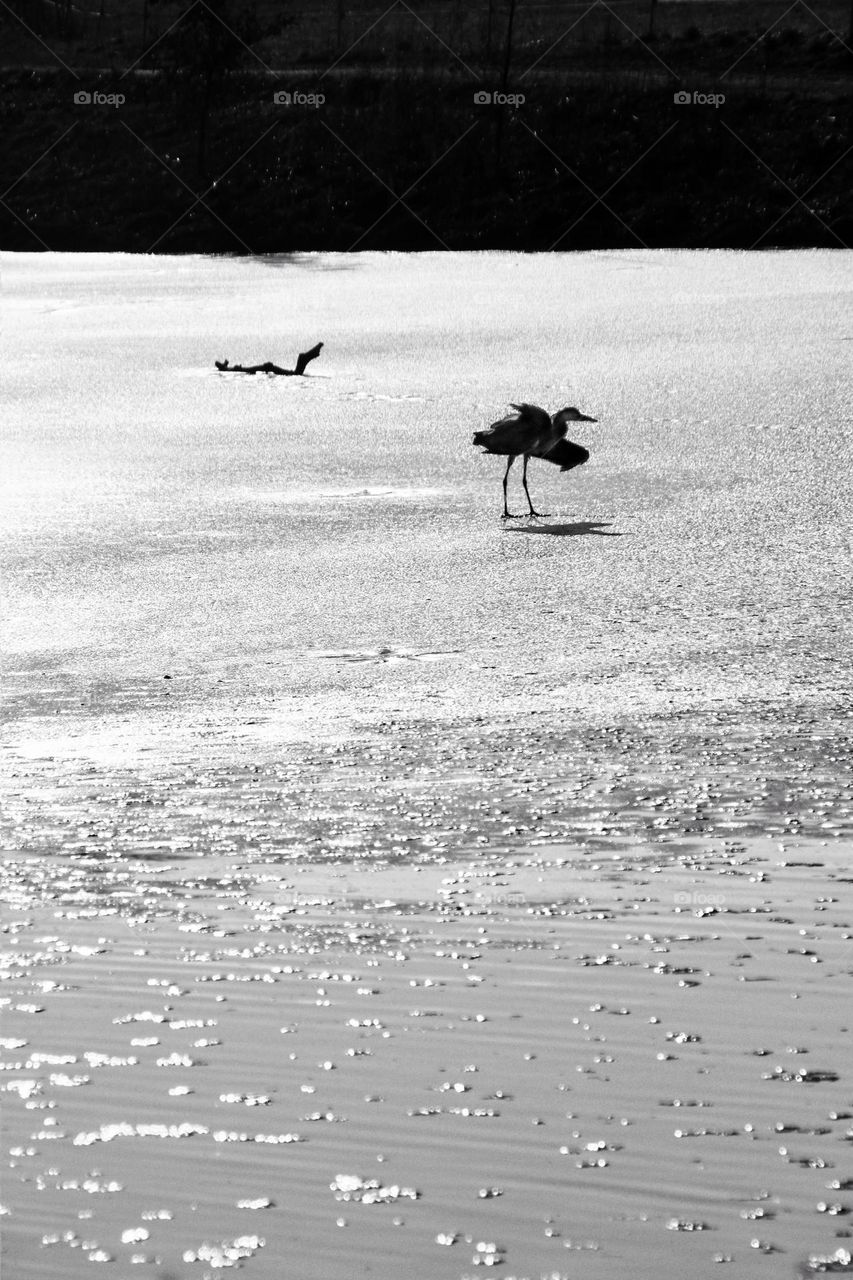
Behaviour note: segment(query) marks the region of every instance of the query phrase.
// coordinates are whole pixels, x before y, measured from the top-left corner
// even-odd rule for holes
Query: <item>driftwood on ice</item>
[[[220,361],[215,361],[216,367],[220,372],[239,372],[249,374],[264,373],[285,376],[302,376],[308,363],[318,357],[324,344],[320,342],[309,350],[298,355],[295,368],[291,369],[282,368],[268,361],[262,364],[251,366],[245,366],[238,364],[229,364],[228,360]]]

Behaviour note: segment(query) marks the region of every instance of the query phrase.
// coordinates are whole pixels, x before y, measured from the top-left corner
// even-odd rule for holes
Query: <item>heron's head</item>
[[[597,420],[582,413],[575,407],[568,407],[560,410],[555,416],[558,419],[565,421],[597,422]]]

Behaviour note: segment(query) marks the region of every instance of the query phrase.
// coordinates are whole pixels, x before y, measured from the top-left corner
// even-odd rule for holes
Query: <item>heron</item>
[[[504,504],[503,519],[521,518],[507,510],[507,486],[510,469],[518,456],[523,456],[523,469],[522,482],[528,500],[530,516],[546,516],[534,509],[527,485],[527,465],[530,457],[538,457],[560,466],[561,470],[567,471],[586,462],[590,453],[583,447],[566,439],[569,422],[597,422],[574,407],[563,408],[551,417],[547,411],[538,406],[524,403],[510,405],[517,413],[493,423],[489,428],[474,433],[473,443],[482,447],[485,452],[509,457],[503,480]]]

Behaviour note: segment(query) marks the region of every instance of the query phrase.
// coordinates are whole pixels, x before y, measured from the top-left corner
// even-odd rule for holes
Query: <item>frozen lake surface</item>
[[[349,803],[348,782],[368,760],[373,775],[427,772],[439,810],[481,795],[484,771],[545,786],[607,773],[619,800],[599,814],[600,825],[649,834],[717,829],[719,823],[816,829],[836,817],[784,799],[790,772],[824,768],[825,739],[848,726],[849,496],[853,256],[836,253],[635,253],[564,255],[327,255],[257,261],[20,254],[6,265],[8,415],[2,516],[7,562],[8,690],[21,717],[13,739],[30,756],[91,762],[114,780],[142,766],[152,779],[200,761],[211,768],[268,762],[294,811],[258,821],[254,801],[229,813],[230,842],[259,841],[369,851],[419,839],[385,803]],[[568,476],[539,461],[530,465],[532,493],[549,520],[500,522],[502,461],[475,451],[469,437],[521,398],[555,408],[574,403],[600,421],[578,436],[593,456]],[[165,826],[171,843],[203,851],[210,841],[187,778],[178,797],[166,786]],[[317,339],[327,345],[304,379],[217,374],[213,360],[291,362]],[[305,787],[326,790],[335,773],[336,823],[306,831]],[[497,829],[491,812],[471,818],[482,836],[538,821],[536,787]],[[668,813],[645,812],[640,800],[662,768],[671,774]],[[563,805],[551,825],[569,837],[583,833]],[[138,842],[131,814],[110,840]],[[456,849],[462,823],[449,814]],[[516,474],[514,510],[524,509]]]
[[[481,1274],[670,1280],[730,1273],[777,1279],[845,1247],[850,1195],[849,939],[853,935],[849,557],[853,255],[616,252],[573,255],[303,255],[258,261],[21,254],[7,259],[2,498],[6,642],[2,891],[8,940],[3,1037],[7,1234],[15,1280],[139,1269],[159,1278],[214,1275],[239,1262],[250,1277],[343,1280],[353,1275],[438,1280]],[[592,458],[572,474],[532,461],[529,487],[546,520],[500,521],[502,461],[479,454],[470,437],[521,399],[595,416],[575,434]],[[215,359],[288,365],[318,340],[325,348],[304,379],[218,374]]]

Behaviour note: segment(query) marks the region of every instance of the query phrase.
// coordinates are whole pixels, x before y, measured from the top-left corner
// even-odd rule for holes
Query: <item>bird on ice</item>
[[[563,408],[551,417],[544,409],[532,404],[511,404],[517,413],[497,421],[488,428],[474,433],[473,444],[481,446],[488,453],[509,456],[503,481],[504,501],[503,519],[519,518],[507,509],[507,485],[510,470],[517,456],[523,456],[523,469],[522,482],[528,501],[531,516],[545,516],[534,509],[527,485],[527,466],[529,457],[538,457],[560,466],[561,470],[567,471],[586,462],[590,453],[583,447],[566,439],[569,422],[597,422],[574,407]]]

